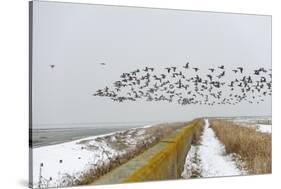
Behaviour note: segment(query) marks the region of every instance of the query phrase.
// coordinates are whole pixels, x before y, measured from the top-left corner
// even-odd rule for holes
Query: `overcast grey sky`
[[[104,87],[119,79],[121,74],[148,65],[159,69],[168,66],[183,66],[188,60],[192,65],[205,69],[213,66],[224,65],[230,69],[241,66],[251,71],[256,68],[261,67],[271,68],[271,17],[264,16],[216,13],[204,12],[123,7],[35,1],[33,9],[33,98],[33,121],[35,129],[40,124],[99,122],[172,121],[188,120],[200,116],[232,116],[255,115],[271,115],[271,97],[267,98],[264,103],[254,104],[242,103],[235,106],[226,105],[206,106],[193,105],[181,106],[176,103],[142,102],[134,102],[116,103],[107,98],[93,97],[92,95],[96,90]],[[99,62],[106,62],[107,66],[101,66]],[[49,64],[54,64],[55,68],[51,69]]]

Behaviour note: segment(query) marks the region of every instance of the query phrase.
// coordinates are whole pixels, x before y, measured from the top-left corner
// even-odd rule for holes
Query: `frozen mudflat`
[[[198,177],[209,177],[226,176],[230,176],[243,175],[243,171],[239,170],[236,164],[231,155],[227,155],[225,151],[224,145],[219,141],[215,135],[214,131],[209,127],[209,122],[206,118],[204,129],[201,138],[201,145],[192,146],[188,154],[186,159],[185,168],[182,174],[183,178]]]

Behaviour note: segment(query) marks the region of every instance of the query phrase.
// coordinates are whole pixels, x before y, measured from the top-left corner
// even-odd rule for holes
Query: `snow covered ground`
[[[72,182],[87,170],[94,169],[107,163],[112,159],[123,155],[126,153],[130,153],[130,150],[134,150],[137,146],[145,143],[147,144],[152,143],[155,138],[145,131],[150,127],[146,126],[142,128],[136,128],[112,133],[104,135],[95,136],[64,143],[60,144],[36,148],[33,149],[33,184],[34,188],[38,188],[68,186],[73,184]]]
[[[264,133],[272,133],[272,125],[258,124],[256,126],[257,131]]]
[[[231,176],[242,175],[246,173],[237,167],[235,162],[231,155],[227,155],[225,151],[224,145],[219,141],[215,135],[214,131],[209,127],[209,123],[208,119],[205,119],[205,126],[201,138],[201,144],[196,146],[192,146],[187,156],[185,166],[182,175],[183,178],[198,177],[210,177],[227,176]]]

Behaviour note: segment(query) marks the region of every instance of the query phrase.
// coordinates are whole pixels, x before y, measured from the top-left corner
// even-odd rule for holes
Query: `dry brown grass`
[[[261,133],[256,131],[255,128],[243,127],[233,123],[222,120],[210,120],[210,124],[219,140],[225,145],[226,151],[228,153],[234,153],[239,155],[245,163],[247,168],[250,173],[255,174],[260,174],[271,173],[272,169],[272,151],[271,134]]]
[[[126,153],[121,156],[118,156],[114,158],[110,158],[110,161],[106,163],[104,162],[101,166],[94,168],[96,169],[91,169],[83,173],[76,181],[75,185],[85,185],[90,184],[98,178],[103,175],[107,173],[117,167],[125,163],[136,156],[137,155],[142,153],[143,152],[150,146],[152,146],[158,141],[154,141],[154,142],[148,145],[144,144],[140,144],[134,149],[132,149]]]
[[[202,133],[204,129],[204,123],[203,118],[199,123],[197,128],[195,130],[193,134],[192,141],[192,145],[199,145],[201,143],[201,139]]]

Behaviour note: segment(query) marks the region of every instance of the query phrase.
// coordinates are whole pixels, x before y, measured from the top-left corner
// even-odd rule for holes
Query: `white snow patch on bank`
[[[32,149],[33,165],[32,172],[33,170],[33,187],[38,188],[40,179],[41,185],[40,188],[53,187],[60,187],[73,185],[70,182],[75,178],[77,178],[87,170],[109,163],[109,158],[113,158],[129,152],[121,149],[117,150],[112,148],[105,142],[108,140],[112,141],[113,143],[118,139],[124,140],[128,147],[127,150],[134,149],[138,143],[148,142],[152,140],[152,136],[146,134],[145,128],[138,128],[134,129],[130,129],[125,131],[118,131],[113,133],[85,138],[65,143],[41,147],[35,148]],[[41,180],[40,178],[40,166],[41,168]],[[151,127],[149,124],[146,128]]]
[[[192,177],[195,171],[198,175],[201,171],[201,168],[200,159],[198,159],[198,146],[196,146],[192,145],[187,155],[185,163],[183,172],[182,172],[181,176],[186,179]]]
[[[272,125],[258,124],[257,124],[256,128],[257,126],[257,131],[264,133],[272,133]]]

